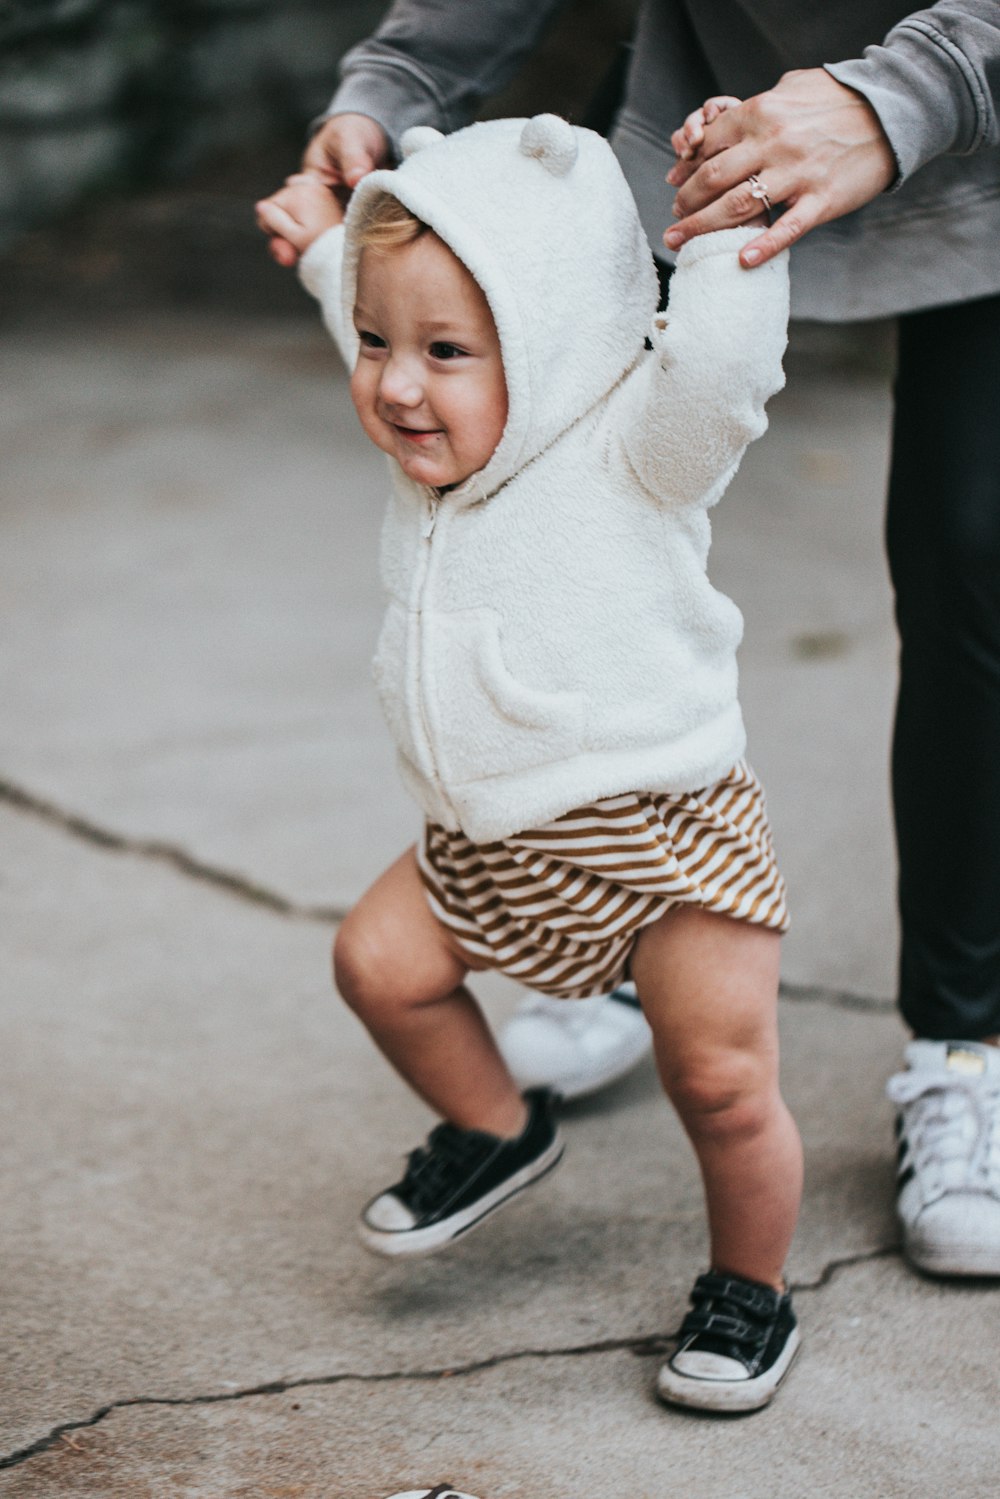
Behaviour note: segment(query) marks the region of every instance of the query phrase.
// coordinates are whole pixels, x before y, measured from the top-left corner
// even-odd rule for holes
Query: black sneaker
[[[433,1129],[425,1145],[411,1152],[404,1179],[371,1200],[362,1213],[358,1232],[366,1247],[387,1257],[431,1254],[468,1231],[534,1181],[548,1173],[560,1160],[564,1148],[555,1121],[555,1097],[546,1089],[535,1089],[524,1093],[530,1116],[521,1135],[512,1141],[481,1132],[460,1129],[446,1122]]]
[[[790,1295],[742,1278],[710,1272],[699,1276],[691,1293],[692,1308],[682,1323],[677,1351],[659,1371],[657,1392],[667,1403],[720,1412],[753,1411],[769,1403],[795,1356],[800,1340]]]

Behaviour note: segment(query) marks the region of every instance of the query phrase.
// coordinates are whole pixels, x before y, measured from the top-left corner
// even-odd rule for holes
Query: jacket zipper
[[[425,601],[428,589],[433,539],[437,523],[440,498],[434,489],[429,488],[425,490],[427,502],[427,514],[421,526],[421,536],[424,542],[423,571],[417,608],[418,634],[418,653],[416,667],[416,692],[419,715],[434,786],[441,801],[454,816],[454,808],[444,789],[442,776],[434,751],[433,738],[427,709],[422,667],[426,654],[425,635]]]
[[[436,525],[439,502],[439,497],[433,489],[425,490],[427,501],[427,513],[421,527],[421,535],[423,539],[429,542],[433,535]]]

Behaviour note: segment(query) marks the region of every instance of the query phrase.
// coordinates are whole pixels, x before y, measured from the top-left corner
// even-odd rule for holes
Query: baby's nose
[[[384,367],[381,382],[381,391],[382,399],[389,404],[413,407],[420,404],[423,398],[422,386],[418,380],[404,362],[389,360]]]

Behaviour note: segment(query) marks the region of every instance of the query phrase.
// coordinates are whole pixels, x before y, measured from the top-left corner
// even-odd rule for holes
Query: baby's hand
[[[672,133],[671,143],[678,160],[665,179],[673,186],[680,187],[694,171],[699,163],[696,158],[704,141],[705,127],[710,124],[726,110],[739,105],[742,101],[734,96],[713,96],[688,116],[681,127]]]
[[[279,264],[289,264],[287,254],[277,254],[278,246],[291,245],[299,257],[328,229],[342,222],[344,215],[344,208],[332,190],[317,176],[311,173],[298,173],[289,177],[282,189],[255,205],[256,222],[263,232],[269,236],[269,251]]]

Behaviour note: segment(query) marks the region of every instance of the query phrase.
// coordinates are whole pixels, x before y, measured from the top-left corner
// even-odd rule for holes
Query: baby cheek
[[[371,382],[362,363],[359,361],[352,373],[349,386],[351,399],[359,416],[364,416],[364,408],[372,404]]]
[[[377,385],[371,378],[367,371],[362,369],[353,374],[350,383],[350,391],[351,399],[361,426],[368,439],[376,446],[386,451],[387,444],[384,425],[378,417],[375,405]]]

